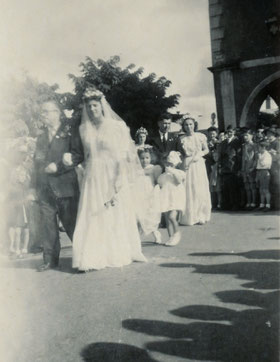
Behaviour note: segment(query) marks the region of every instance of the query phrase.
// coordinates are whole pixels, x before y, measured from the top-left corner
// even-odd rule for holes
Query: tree
[[[27,125],[31,136],[36,136],[42,126],[40,119],[40,106],[41,102],[47,99],[55,99],[64,109],[64,102],[66,94],[57,92],[59,86],[56,84],[50,86],[46,83],[40,83],[35,79],[26,74],[25,74],[21,80],[10,79],[5,85],[3,95],[4,93],[4,100],[2,97],[2,101],[5,105],[4,112],[1,108],[3,127],[11,134],[17,133],[20,124],[23,122]]]
[[[95,61],[88,57],[80,65],[82,75],[78,77],[72,74],[69,75],[75,86],[75,95],[69,93],[65,95],[64,104],[66,109],[73,110],[73,118],[79,123],[81,115],[82,94],[88,85],[93,85],[103,93],[114,111],[123,118],[131,130],[133,135],[138,127],[143,126],[150,130],[157,130],[157,121],[171,116],[168,110],[178,104],[179,95],[177,94],[167,96],[166,92],[172,83],[164,77],[157,78],[156,74],[152,73],[145,77],[143,77],[144,68],[135,69],[135,65],[131,64],[123,69],[119,66],[120,58],[117,56],[112,56],[109,60],[105,61],[101,59]]]
[[[16,116],[24,121],[27,125],[31,133],[35,135],[42,126],[40,119],[40,105],[44,100],[49,99],[54,99],[62,105],[64,96],[64,94],[60,94],[56,91],[60,88],[57,84],[51,85],[51,86],[46,83],[40,83],[36,80],[30,77],[31,76],[26,76],[25,80],[22,82],[18,88],[17,93],[15,96],[15,104]]]

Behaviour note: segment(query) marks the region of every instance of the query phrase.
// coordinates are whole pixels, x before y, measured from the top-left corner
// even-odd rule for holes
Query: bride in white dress
[[[129,264],[133,261],[147,261],[141,250],[141,242],[137,225],[137,206],[135,202],[137,195],[133,194],[134,185],[142,171],[138,159],[133,142],[130,136],[129,130],[124,121],[119,118],[112,110],[102,93],[91,88],[85,91],[82,119],[80,133],[83,144],[85,157],[85,169],[82,184],[78,215],[73,240],[73,267],[81,271],[87,271],[93,269],[97,270],[107,267],[120,267]]]

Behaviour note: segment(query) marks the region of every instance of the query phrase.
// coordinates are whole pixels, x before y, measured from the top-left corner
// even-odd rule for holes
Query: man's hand
[[[57,165],[53,162],[51,163],[45,168],[45,172],[49,174],[52,174],[57,172]]]
[[[64,165],[67,166],[71,166],[73,165],[72,154],[70,153],[64,153],[63,158],[62,160]]]

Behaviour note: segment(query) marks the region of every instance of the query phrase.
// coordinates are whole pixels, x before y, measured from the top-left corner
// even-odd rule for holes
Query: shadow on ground
[[[238,253],[213,253],[209,252],[205,253],[194,253],[188,254],[191,256],[208,256],[212,257],[225,256],[240,256],[244,257],[248,259],[265,259],[276,260],[280,260],[280,250],[275,249],[277,250],[255,250],[246,252]],[[275,239],[273,238],[268,238],[271,239]]]
[[[150,357],[149,353],[145,350],[140,348],[124,344],[114,343],[109,343],[102,342],[98,343],[92,343],[87,346],[82,350],[81,354],[83,361],[88,362],[156,362],[156,360]]]
[[[161,264],[161,267],[176,268],[194,268],[194,273],[211,274],[231,274],[251,282],[244,284],[248,289],[219,291],[214,293],[222,303],[240,304],[234,309],[225,307],[206,305],[189,305],[170,311],[171,314],[183,319],[181,323],[154,320],[136,319],[128,319],[123,321],[122,326],[131,331],[160,338],[152,342],[146,343],[146,349],[155,352],[187,359],[232,362],[275,362],[279,361],[279,313],[278,309],[280,299],[279,290],[270,291],[265,293],[250,289],[279,289],[279,263],[275,262],[263,262],[245,262],[211,265],[172,263],[174,264]],[[279,254],[270,251],[266,254],[252,251],[245,254],[250,258],[254,254],[254,258],[258,255],[259,259],[264,259],[265,255],[271,257]]]
[[[241,262],[221,264],[206,265],[198,264],[176,263],[169,263],[161,264],[160,267],[173,268],[194,268],[194,273],[207,274],[223,274],[225,275],[230,274],[234,275],[239,279],[247,280],[252,281],[241,286],[245,287],[259,289],[279,289],[280,271],[280,263],[275,261],[271,262]]]

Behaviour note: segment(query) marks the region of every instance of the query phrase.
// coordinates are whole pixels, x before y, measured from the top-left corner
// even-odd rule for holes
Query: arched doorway
[[[247,100],[241,114],[240,123],[240,127],[254,127],[258,119],[258,115],[261,107],[267,96],[271,97],[280,109],[280,71],[278,71],[263,80],[258,86],[254,88]]]

